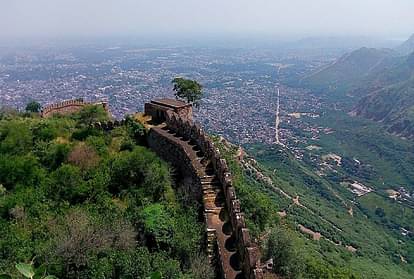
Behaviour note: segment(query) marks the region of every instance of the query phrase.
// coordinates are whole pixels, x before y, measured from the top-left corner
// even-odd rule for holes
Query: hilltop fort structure
[[[181,101],[172,99],[158,99],[145,104],[145,114],[148,118],[149,130],[147,136],[147,142],[149,147],[162,158],[170,163],[176,171],[175,179],[179,187],[184,187],[184,192],[188,193],[189,197],[198,201],[203,205],[203,210],[206,227],[207,251],[209,262],[223,279],[262,279],[265,271],[272,267],[267,264],[261,264],[259,248],[251,239],[241,208],[240,201],[237,197],[230,171],[226,161],[212,140],[204,131],[200,125],[193,122],[191,105]],[[80,100],[72,100],[45,107],[42,112],[42,117],[47,117],[56,113],[69,113],[77,111],[89,104]],[[90,124],[94,127],[107,131],[124,124],[126,120],[102,122]],[[107,103],[94,103],[98,105],[102,105],[109,113]]]
[[[101,102],[86,102],[82,99],[74,99],[72,100],[67,100],[57,103],[44,106],[41,111],[41,117],[46,118],[56,114],[61,114],[63,115],[72,113],[76,112],[80,110],[84,107],[88,105],[95,105],[102,106],[107,113],[109,114],[109,107],[108,103],[103,101]]]

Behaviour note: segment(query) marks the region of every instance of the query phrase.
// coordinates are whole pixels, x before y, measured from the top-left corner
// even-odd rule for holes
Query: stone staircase
[[[240,258],[237,253],[234,241],[232,224],[229,219],[225,198],[223,190],[223,186],[216,175],[211,162],[206,157],[196,143],[188,139],[179,136],[165,125],[153,128],[167,137],[173,137],[183,147],[190,158],[193,158],[193,163],[197,170],[200,179],[202,191],[202,199],[204,207],[204,214],[207,227],[207,250],[209,259],[212,264],[219,263],[219,267],[224,278],[228,279],[241,278],[246,278],[242,275]]]
[[[193,122],[189,119],[181,116],[170,109],[157,111],[156,115],[160,114],[164,122],[152,123],[147,138],[148,146],[162,158],[173,165],[180,177],[181,185],[190,196],[203,204],[206,227],[207,245],[208,258],[212,266],[216,268],[217,275],[226,279],[263,279],[264,273],[260,259],[260,251],[256,244],[251,240],[249,231],[246,225],[244,217],[240,207],[240,201],[237,197],[231,173],[226,161],[212,140],[203,130],[199,124]]]

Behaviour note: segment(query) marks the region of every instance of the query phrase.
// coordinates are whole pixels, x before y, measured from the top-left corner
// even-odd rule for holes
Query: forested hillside
[[[414,86],[414,52],[412,54],[404,58],[398,63],[384,70],[371,79],[376,81],[377,87],[370,90],[366,87],[359,90],[366,90],[370,93],[359,101],[353,111],[354,114],[360,115],[370,119],[383,122],[387,127],[388,131],[402,136],[411,138],[414,137]]]
[[[413,108],[414,53],[412,52],[413,36],[396,50],[386,49],[362,48],[345,55],[332,64],[304,78],[299,85],[307,88],[332,100],[342,100],[342,105],[345,105],[347,109],[352,110],[352,115],[359,115],[385,124],[385,128],[391,133],[410,138],[414,137]]]
[[[254,165],[264,175],[270,178],[272,183],[261,184],[261,191],[266,193],[272,200],[273,206],[277,208],[281,216],[281,223],[286,226],[296,240],[294,247],[300,251],[301,259],[295,262],[314,261],[322,263],[327,267],[331,265],[331,277],[317,276],[313,278],[359,278],[385,279],[394,278],[412,278],[414,253],[412,242],[412,235],[401,235],[401,228],[405,226],[411,230],[414,219],[411,208],[402,208],[395,202],[382,198],[379,193],[374,193],[364,196],[356,197],[339,182],[331,177],[318,175],[313,166],[311,158],[307,158],[302,161],[298,161],[288,152],[282,149],[258,144],[248,147],[251,153],[257,161]],[[341,175],[338,168],[331,176]]]
[[[99,107],[88,107],[71,116],[42,119],[35,115],[10,112],[1,114],[0,125],[0,274],[5,273],[15,278],[21,278],[15,265],[19,263],[31,264],[38,277],[53,275],[59,278],[145,278],[162,274],[162,278],[212,278],[212,272],[203,253],[203,223],[199,221],[196,207],[180,203],[180,195],[174,191],[170,167],[140,143],[144,132],[143,127],[131,120],[125,125],[106,132],[90,127],[90,123],[106,120],[107,114]]]

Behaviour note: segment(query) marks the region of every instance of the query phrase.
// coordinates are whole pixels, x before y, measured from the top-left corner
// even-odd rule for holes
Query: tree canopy
[[[188,103],[195,104],[193,105],[198,106],[203,94],[202,89],[202,85],[200,85],[197,81],[183,78],[178,77],[180,78],[174,78],[172,81],[174,87],[173,89],[175,92],[175,96],[178,98],[183,99]]]
[[[31,112],[36,113],[40,112],[41,108],[41,107],[40,103],[39,103],[35,101],[32,101],[27,104],[25,109],[27,112]]]
[[[203,223],[197,217],[198,208],[183,204],[176,194],[168,165],[145,146],[140,144],[140,137],[146,130],[131,118],[124,124],[109,131],[103,131],[87,124],[107,119],[107,113],[100,107],[87,106],[80,111],[70,115],[59,115],[46,118],[40,118],[30,113],[12,114],[0,119],[0,278],[22,278],[27,275],[34,278],[50,279],[103,278],[192,278],[211,279],[214,275],[205,254],[200,255],[203,244]]]

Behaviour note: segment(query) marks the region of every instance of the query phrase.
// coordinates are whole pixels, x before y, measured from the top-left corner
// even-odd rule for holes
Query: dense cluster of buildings
[[[16,107],[23,109],[29,101],[35,100],[44,105],[70,99],[82,98],[88,101],[105,101],[110,103],[112,114],[119,118],[129,113],[142,110],[145,103],[154,98],[173,97],[171,81],[174,77],[179,76],[195,79],[204,85],[205,96],[199,109],[194,112],[196,117],[208,130],[222,135],[239,144],[258,142],[270,144],[275,142],[275,114],[277,97],[276,91],[278,75],[282,76],[288,71],[292,71],[291,64],[274,54],[256,50],[233,50],[182,48],[114,48],[92,49],[48,49],[16,52],[12,57],[0,57],[0,105]],[[310,100],[298,98],[302,91],[290,88],[282,88],[281,106],[282,122],[288,120],[287,114],[291,112],[311,112],[301,107]],[[281,133],[292,136],[282,127]]]

